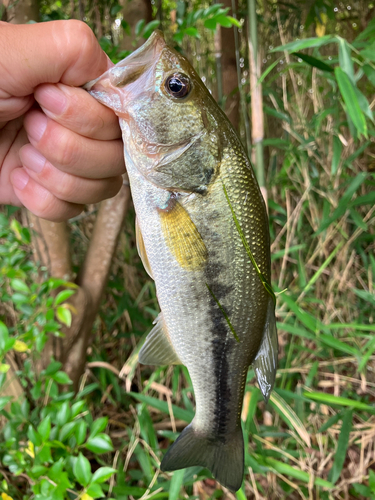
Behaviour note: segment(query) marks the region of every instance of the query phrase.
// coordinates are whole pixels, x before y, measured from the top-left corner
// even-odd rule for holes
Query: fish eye
[[[182,98],[188,95],[191,89],[191,85],[190,80],[186,75],[182,74],[173,74],[168,77],[165,83],[165,87],[168,93],[172,96],[178,98]]]

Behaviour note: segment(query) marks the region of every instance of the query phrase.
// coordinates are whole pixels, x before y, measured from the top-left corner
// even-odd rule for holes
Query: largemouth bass
[[[230,202],[261,273],[270,281],[270,247],[267,213],[252,167],[232,126],[188,61],[167,45],[162,34],[156,31],[143,46],[86,87],[94,97],[114,110],[119,117],[123,136],[125,158],[137,220],[137,246],[147,272],[154,279],[161,311],[139,354],[139,362],[151,365],[184,364],[188,369],[195,393],[196,415],[167,452],[161,464],[161,470],[170,471],[197,465],[207,467],[222,485],[234,491],[241,487],[244,467],[244,446],[241,425],[241,411],[248,368],[252,363],[262,393],[267,401],[274,384],[277,365],[277,337],[273,299],[266,289],[245,250],[232,215]]]

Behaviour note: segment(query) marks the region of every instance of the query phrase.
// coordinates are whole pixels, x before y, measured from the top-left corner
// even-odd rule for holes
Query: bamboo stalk
[[[251,146],[250,127],[249,122],[244,95],[241,79],[241,73],[240,60],[239,47],[238,28],[234,25],[235,48],[236,60],[237,72],[238,86],[240,97],[240,105],[243,116],[245,132],[246,146],[248,156],[250,156],[251,150]],[[231,0],[232,6],[232,15],[236,20],[237,18],[235,0]]]
[[[250,79],[251,105],[252,131],[252,142],[254,146],[252,158],[255,168],[257,179],[264,198],[267,205],[267,193],[265,181],[264,155],[263,150],[264,126],[262,94],[262,87],[259,82],[260,72],[260,57],[258,49],[257,28],[256,0],[248,0],[249,45]]]

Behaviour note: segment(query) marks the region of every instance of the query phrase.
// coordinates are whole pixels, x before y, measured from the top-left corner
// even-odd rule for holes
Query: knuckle
[[[67,21],[62,21],[64,24],[65,31],[72,36],[72,40],[73,40],[77,43],[88,40],[91,40],[94,35],[91,29],[85,22],[78,20],[65,20]]]
[[[53,193],[58,199],[63,200],[67,200],[71,194],[74,190],[74,178],[72,175],[62,172],[61,173],[61,177],[58,182],[54,184],[53,189]]]
[[[59,150],[56,155],[56,159],[58,164],[65,168],[69,170],[76,164],[79,159],[79,146],[76,141],[74,137],[69,134],[63,134],[59,143]]]
[[[44,193],[39,196],[37,204],[32,211],[36,216],[45,219],[50,220],[54,220],[54,216],[56,212],[56,203],[57,201],[53,195],[53,194],[48,191],[44,190]]]

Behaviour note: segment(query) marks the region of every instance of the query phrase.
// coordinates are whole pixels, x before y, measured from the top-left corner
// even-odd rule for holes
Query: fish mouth
[[[163,33],[157,29],[143,45],[127,57],[108,70],[102,75],[96,79],[87,83],[82,87],[103,104],[111,108],[118,114],[121,112],[121,101],[123,101],[127,93],[124,93],[124,87],[138,80],[138,83],[141,75],[145,75],[154,67],[160,56],[163,49],[167,47]],[[118,94],[121,89],[122,95]]]

